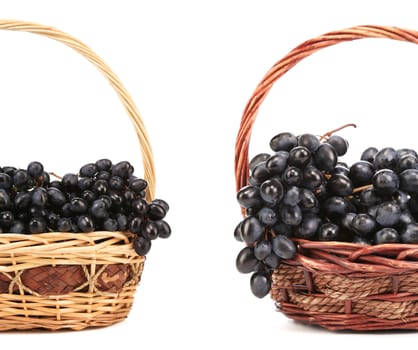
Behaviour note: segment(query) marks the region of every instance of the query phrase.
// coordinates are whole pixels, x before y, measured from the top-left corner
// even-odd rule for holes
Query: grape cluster
[[[168,238],[171,233],[170,227],[164,219],[169,209],[168,205],[164,200],[154,199],[149,203],[144,199],[148,182],[133,175],[134,169],[130,162],[124,161],[114,164],[109,159],[101,159],[96,162],[87,164],[81,167],[78,174],[69,173],[53,181],[40,162],[31,162],[25,170],[9,166],[0,168],[0,232],[13,233],[34,234],[48,232],[81,232],[85,233],[99,230],[108,231],[127,231],[136,234],[133,244],[136,252],[143,256],[147,254],[151,247],[151,241],[157,238]]]
[[[247,244],[239,253],[236,260],[237,270],[243,273],[252,273],[250,284],[254,295],[261,298],[270,292],[272,271],[278,267],[282,259],[292,259],[296,253],[296,248],[292,238],[323,241],[342,241],[363,244],[408,243],[418,243],[418,154],[413,150],[387,147],[379,150],[373,147],[368,148],[361,154],[361,159],[350,166],[338,159],[348,151],[348,142],[342,137],[328,133],[325,138],[309,134],[296,135],[286,132],[272,137],[270,144],[273,154],[263,153],[257,155],[249,162],[250,171],[249,184],[238,191],[237,196],[238,202],[245,212],[245,218],[236,227],[234,235],[237,240]]]

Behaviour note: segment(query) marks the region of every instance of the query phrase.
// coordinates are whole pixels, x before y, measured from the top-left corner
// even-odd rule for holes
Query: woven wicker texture
[[[135,291],[140,279],[144,264],[145,258],[137,255],[132,246],[133,235],[126,232],[93,232],[86,234],[74,233],[51,232],[31,235],[5,233],[0,235],[0,330],[44,328],[49,330],[68,329],[80,330],[89,327],[111,325],[126,318],[132,306]],[[144,170],[144,178],[148,183],[147,200],[153,200],[155,191],[155,172],[152,152],[146,130],[140,114],[130,96],[118,78],[106,64],[90,48],[71,36],[54,28],[34,23],[10,20],[0,20],[0,29],[35,33],[59,41],[72,48],[85,57],[105,76],[120,98],[132,122],[139,140]]]
[[[418,329],[418,246],[402,244],[388,244],[377,246],[365,246],[358,244],[335,242],[315,242],[295,239],[298,251],[294,259],[283,261],[280,267],[274,271],[271,296],[279,310],[290,318],[304,323],[317,325],[332,330],[352,330],[365,331],[391,329]],[[418,43],[418,31],[382,26],[358,26],[352,28],[331,32],[309,40],[296,47],[270,69],[256,88],[245,108],[236,141],[235,156],[235,173],[237,190],[248,184],[249,173],[248,154],[251,132],[260,107],[274,83],[301,60],[321,49],[338,43],[365,38],[383,38]]]

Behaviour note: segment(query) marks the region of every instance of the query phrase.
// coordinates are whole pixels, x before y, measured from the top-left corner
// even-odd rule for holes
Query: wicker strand
[[[143,167],[144,167],[144,178],[148,183],[147,200],[152,200],[155,196],[155,189],[156,185],[155,176],[155,169],[151,145],[150,146],[149,137],[139,111],[128,92],[125,88],[120,80],[107,64],[88,47],[82,42],[66,33],[55,28],[35,23],[12,20],[0,20],[0,30],[4,30],[28,32],[51,38],[62,43],[78,52],[93,64],[105,77],[118,95],[126,110],[133,124],[141,147]]]

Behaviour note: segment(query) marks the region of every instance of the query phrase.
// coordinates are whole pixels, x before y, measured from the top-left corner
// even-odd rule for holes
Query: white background
[[[373,334],[335,333],[300,325],[277,313],[270,299],[257,300],[250,292],[248,275],[240,275],[235,269],[235,257],[242,246],[233,239],[232,232],[241,217],[236,201],[233,169],[234,145],[242,111],[257,84],[269,68],[295,46],[308,39],[329,31],[362,24],[394,25],[418,30],[418,18],[413,1],[225,1],[161,1],[78,1],[8,1],[0,0],[0,17],[33,21],[53,26],[70,33],[92,47],[118,74],[139,107],[151,138],[157,170],[157,196],[170,202],[171,210],[167,218],[174,231],[171,239],[156,241],[149,255],[133,309],[125,322],[107,328],[77,332],[0,333],[0,347],[22,349],[121,349],[126,348],[149,349],[257,349],[280,348],[290,341],[290,348],[335,349],[347,344],[350,348],[372,346],[381,349],[389,349],[416,340],[416,333],[394,332]],[[24,167],[31,160],[41,160],[47,169],[58,173],[75,172],[83,164],[105,156],[115,160],[130,160],[141,175],[141,157],[133,129],[118,99],[107,83],[87,61],[61,44],[30,34],[2,32],[0,36],[0,164]],[[348,122],[356,122],[359,128],[340,133],[350,141],[349,162],[359,158],[361,150],[368,146],[417,147],[416,128],[411,124],[417,115],[418,48],[411,44],[373,39],[338,45],[320,52],[302,62],[278,82],[263,105],[253,131],[251,153],[268,150],[269,138],[282,131],[322,133]]]

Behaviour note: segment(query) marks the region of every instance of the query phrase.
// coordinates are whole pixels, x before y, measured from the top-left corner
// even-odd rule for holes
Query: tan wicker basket
[[[53,232],[29,235],[0,233],[0,330],[44,328],[50,330],[67,329],[80,330],[88,327],[112,325],[125,319],[131,309],[136,288],[140,280],[145,258],[137,255],[132,246],[132,235],[127,232],[95,232],[85,234]],[[105,76],[120,98],[132,122],[140,142],[144,171],[144,179],[148,182],[147,201],[153,199],[155,191],[155,177],[153,157],[147,133],[139,112],[128,93],[118,78],[112,71],[90,48],[71,36],[54,28],[34,23],[11,20],[0,20],[0,29],[34,33],[56,40],[72,48],[86,58]]]
[[[388,244],[373,246],[339,242],[318,242],[295,239],[297,254],[293,260],[283,260],[279,268],[274,271],[271,292],[271,296],[279,310],[288,317],[303,323],[317,325],[332,330],[353,330],[364,331],[394,329],[418,329],[418,245],[402,244]],[[339,43],[365,38],[385,38],[418,44],[418,31],[382,26],[358,26],[352,28],[331,32],[307,41],[296,47],[270,69],[258,85],[245,108],[236,141],[235,158],[235,170],[237,190],[248,184],[249,171],[248,152],[251,133],[259,108],[273,85],[279,78],[304,58],[323,48]]]

